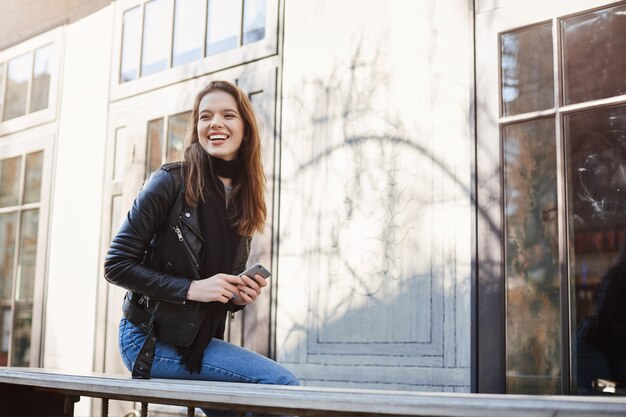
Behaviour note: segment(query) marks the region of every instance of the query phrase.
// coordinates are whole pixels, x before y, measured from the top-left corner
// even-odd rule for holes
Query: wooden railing
[[[188,415],[193,415],[197,407],[287,415],[310,416],[428,416],[455,417],[557,417],[626,416],[626,399],[618,397],[532,396],[446,393],[430,393],[398,391],[282,386],[159,379],[133,380],[128,376],[100,374],[72,374],[49,370],[29,368],[0,368],[0,416],[73,415],[73,404],[82,396],[102,399],[102,415],[106,417],[108,399],[142,402],[142,415],[149,415],[149,403],[188,406]]]

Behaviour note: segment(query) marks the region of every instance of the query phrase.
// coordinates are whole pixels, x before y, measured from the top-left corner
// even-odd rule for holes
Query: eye
[[[236,115],[234,114],[227,114],[226,113],[225,118],[230,119],[232,119],[236,117]]]

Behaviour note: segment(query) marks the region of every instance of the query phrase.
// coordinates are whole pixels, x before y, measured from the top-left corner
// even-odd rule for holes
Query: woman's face
[[[205,95],[202,99],[199,106],[199,117],[197,127],[197,132],[200,144],[211,156],[225,160],[232,160],[236,158],[243,139],[244,129],[243,120],[239,112],[237,104],[234,97],[224,91],[216,90]]]

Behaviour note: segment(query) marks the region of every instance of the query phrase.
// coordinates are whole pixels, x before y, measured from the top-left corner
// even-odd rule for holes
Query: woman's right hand
[[[207,278],[191,282],[187,295],[188,300],[203,302],[208,302],[217,301],[223,303],[227,303],[234,295],[239,293],[237,286],[244,284],[242,277],[220,273]]]

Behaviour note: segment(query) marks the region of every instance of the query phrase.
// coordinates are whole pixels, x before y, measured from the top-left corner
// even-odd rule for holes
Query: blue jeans
[[[297,377],[287,369],[274,361],[256,353],[218,339],[212,339],[205,350],[200,371],[190,374],[180,362],[180,356],[173,345],[161,341],[157,341],[151,373],[151,377],[158,378],[189,379],[198,380],[285,385],[300,385]],[[131,371],[140,349],[146,338],[146,334],[143,330],[129,322],[126,318],[122,318],[119,329],[119,341],[121,356],[126,367]],[[208,416],[237,417],[237,412],[209,410],[201,409]]]

